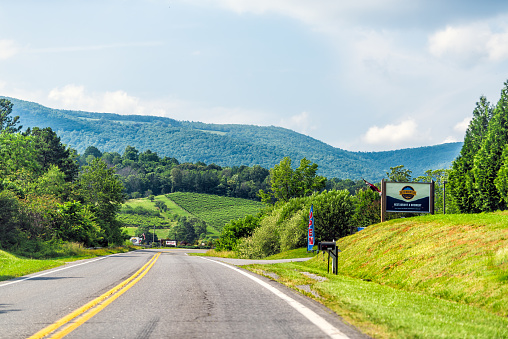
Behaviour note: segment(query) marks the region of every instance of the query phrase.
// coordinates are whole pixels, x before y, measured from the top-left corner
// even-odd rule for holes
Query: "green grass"
[[[395,289],[391,287],[361,280],[341,275],[336,276],[327,273],[322,269],[316,270],[302,263],[287,263],[270,265],[253,265],[246,268],[260,274],[267,271],[275,273],[280,277],[276,280],[298,291],[298,285],[310,285],[312,290],[318,293],[321,298],[317,298],[301,290],[299,291],[315,299],[334,311],[346,320],[366,333],[376,338],[506,338],[508,334],[508,319],[491,313],[483,309],[471,306],[448,301],[427,295]],[[320,283],[306,276],[300,272],[310,272],[329,279]]]
[[[204,221],[217,230],[220,231],[224,225],[230,221],[245,217],[247,215],[255,215],[263,208],[263,204],[259,202],[245,199],[227,197],[195,193],[187,193],[178,192],[167,195],[169,199],[191,214]]]
[[[66,253],[60,257],[49,259],[35,259],[25,258],[0,250],[0,281],[6,280],[61,266],[69,262],[117,253],[129,251],[134,248],[123,248],[125,247],[97,249],[92,250],[83,248],[76,244],[65,244],[62,252]]]
[[[371,226],[352,236],[340,239],[337,243],[341,251],[339,255],[338,276],[327,274],[327,259],[320,255],[306,262],[271,265],[256,265],[250,268],[254,272],[272,271],[280,276],[278,281],[298,290],[297,285],[307,284],[324,298],[316,299],[343,316],[350,322],[372,336],[382,338],[508,338],[508,212],[471,215],[432,215],[396,220]],[[327,281],[319,282],[303,275],[304,271],[327,277]]]
[[[175,219],[174,216],[191,216],[191,213],[190,213],[176,204],[173,200],[168,199],[166,195],[160,195],[155,197],[153,202],[146,198],[132,199],[128,200],[125,204],[133,208],[140,206],[144,208],[149,210],[158,211],[155,205],[155,201],[161,201],[165,203],[168,208],[166,212],[160,212],[163,217],[167,219]]]
[[[316,255],[315,253],[311,252],[307,252],[307,248],[300,248],[296,249],[290,250],[283,252],[264,258],[264,260],[271,260],[284,259],[303,258],[312,257]]]

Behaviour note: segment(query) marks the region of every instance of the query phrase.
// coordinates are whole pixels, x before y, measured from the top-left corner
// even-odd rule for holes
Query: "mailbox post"
[[[330,255],[332,258],[332,273],[337,275],[338,267],[338,253],[339,251],[336,245],[336,242],[332,241],[334,242],[321,242],[318,244],[318,248],[320,251],[324,251],[328,252],[328,274],[330,270],[329,267],[330,259]]]

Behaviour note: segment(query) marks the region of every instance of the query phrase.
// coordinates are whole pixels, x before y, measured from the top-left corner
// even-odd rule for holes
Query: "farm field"
[[[263,204],[260,202],[244,199],[219,196],[195,193],[187,193],[177,192],[166,195],[169,199],[189,213],[200,219],[205,221],[209,225],[220,231],[225,224],[232,220],[242,218],[247,215],[255,215],[263,208]]]
[[[193,217],[205,221],[207,225],[207,238],[217,238],[223,226],[231,220],[242,218],[248,214],[257,214],[263,206],[262,203],[250,200],[195,193],[179,192],[166,195],[160,195],[155,197],[153,202],[146,198],[135,199],[131,199],[126,202],[122,209],[124,213],[120,213],[118,219],[126,225],[124,228],[129,236],[134,236],[139,226],[148,226],[152,231],[155,225],[155,232],[159,239],[167,238],[171,228],[176,225],[179,217]],[[159,211],[155,204],[158,201],[164,202],[167,207],[167,211]],[[134,214],[135,209],[143,209],[155,214]],[[125,213],[126,210],[131,210],[131,213]],[[161,216],[155,216],[158,212]]]

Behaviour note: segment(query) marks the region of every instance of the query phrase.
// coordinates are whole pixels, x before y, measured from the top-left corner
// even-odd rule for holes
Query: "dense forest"
[[[415,175],[423,175],[425,171],[431,168],[448,168],[459,153],[462,143],[452,143],[433,146],[382,152],[351,152],[330,146],[320,141],[287,129],[272,126],[228,125],[207,124],[196,122],[177,121],[169,118],[74,111],[51,109],[35,103],[9,98],[14,105],[13,114],[20,117],[20,123],[26,127],[49,127],[57,133],[63,143],[83,154],[88,146],[94,146],[102,152],[123,153],[129,145],[141,151],[150,150],[162,157],[176,158],[180,163],[199,163],[214,164],[223,167],[241,166],[271,168],[286,156],[295,159],[305,158],[319,165],[319,174],[331,178],[349,179],[356,180],[363,178],[370,180],[379,181],[391,167],[402,164],[411,169]]]
[[[124,186],[126,197],[131,198],[145,197],[176,192],[190,192],[203,193],[256,200],[260,200],[259,190],[267,190],[269,183],[269,170],[257,165],[251,167],[245,166],[222,167],[214,164],[207,164],[203,162],[189,163],[181,163],[175,158],[159,157],[157,153],[147,150],[142,152],[131,146],[127,146],[122,154],[115,152],[102,152],[94,146],[88,146],[83,154],[78,156],[79,164],[84,165],[96,159],[101,159],[111,168],[115,167],[115,171]],[[357,189],[366,187],[362,180],[356,180],[332,178],[331,180],[326,180],[325,189],[348,189],[352,195]]]

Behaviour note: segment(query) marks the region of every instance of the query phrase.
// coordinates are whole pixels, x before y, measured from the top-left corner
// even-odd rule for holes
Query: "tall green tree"
[[[411,182],[411,177],[412,171],[404,168],[404,165],[399,165],[394,167],[390,167],[390,172],[386,172],[389,181],[402,182]]]
[[[72,181],[77,177],[79,170],[79,165],[76,158],[75,150],[65,146],[61,141],[60,137],[49,127],[42,129],[36,127],[24,133],[33,137],[34,146],[37,150],[37,155],[36,160],[41,166],[43,171],[49,170],[51,166],[56,165],[65,175],[65,179],[68,183]]]
[[[323,189],[326,184],[326,178],[317,175],[317,171],[318,165],[309,161],[305,158],[301,159],[299,167],[293,170],[291,166],[291,158],[285,157],[279,164],[270,169],[270,185],[271,189],[269,192],[259,191],[259,195],[264,202],[279,201],[287,202],[292,198],[308,196],[315,192]]]
[[[466,131],[463,145],[459,155],[456,160],[452,163],[452,168],[449,174],[449,189],[454,202],[461,213],[473,213],[481,211],[475,202],[478,194],[476,187],[475,178],[472,171],[474,166],[474,158],[480,149],[487,134],[489,123],[492,118],[493,112],[493,108],[484,96],[481,96],[473,112],[473,116]]]
[[[104,240],[110,244],[121,244],[124,240],[122,235],[121,224],[116,218],[118,212],[120,211],[121,205],[124,201],[123,186],[122,182],[118,179],[113,169],[108,167],[106,163],[100,159],[94,159],[89,165],[84,167],[78,178],[75,191],[78,199],[89,207],[90,211],[95,215],[97,223],[104,232]]]
[[[13,104],[9,100],[5,99],[0,99],[0,131],[5,131],[9,133],[17,133],[21,131],[22,127],[21,125],[17,126],[19,123],[19,116],[12,117],[10,116],[12,112]]]
[[[503,152],[505,147],[508,143],[508,80],[504,85],[504,87],[501,92],[501,96],[494,110],[492,118],[488,126],[487,134],[482,143],[480,148],[474,158],[473,172],[474,178],[474,185],[477,193],[474,197],[475,208],[480,211],[494,211],[500,209],[505,209],[506,205],[503,200],[495,184],[495,180],[501,168],[503,161]]]

